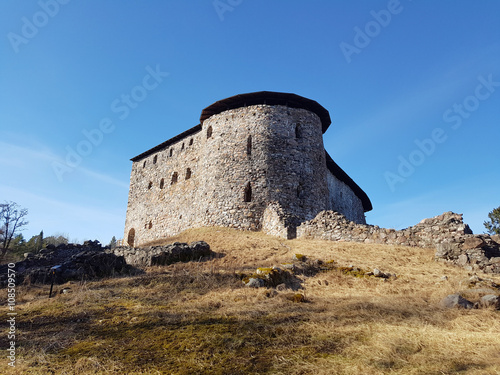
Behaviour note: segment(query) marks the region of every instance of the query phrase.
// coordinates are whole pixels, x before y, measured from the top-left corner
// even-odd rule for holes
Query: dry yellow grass
[[[167,240],[186,242],[205,239],[220,256],[205,262],[192,262],[152,268],[142,275],[69,285],[74,292],[47,300],[48,287],[27,286],[18,288],[18,365],[14,371],[7,369],[5,359],[2,364],[7,373],[46,374],[262,374],[500,374],[500,312],[492,309],[468,310],[445,310],[439,307],[439,300],[448,294],[459,292],[468,293],[468,274],[465,270],[433,261],[433,250],[393,246],[310,240],[283,240],[253,232],[243,232],[222,228],[203,228],[185,232]],[[322,272],[310,277],[300,276],[306,303],[294,303],[289,300],[290,290],[278,292],[267,288],[251,289],[243,287],[237,273],[290,262],[294,254],[302,254],[311,259],[333,260],[340,266],[354,266],[370,270],[374,268],[396,274],[397,278],[354,277],[337,271]],[[500,283],[500,277],[478,274],[482,278]],[[470,298],[478,298],[478,293],[469,292]]]

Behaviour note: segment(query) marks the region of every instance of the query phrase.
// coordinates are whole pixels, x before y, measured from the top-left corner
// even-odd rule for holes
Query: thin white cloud
[[[23,169],[23,173],[29,173],[30,169],[34,168],[38,170],[40,169],[40,162],[46,163],[44,164],[50,166],[52,162],[56,162],[64,164],[64,160],[54,153],[47,147],[41,144],[34,144],[30,147],[13,144],[0,141],[0,165],[7,167],[18,169]],[[102,183],[114,185],[127,190],[129,187],[128,183],[114,178],[106,174],[102,173],[80,166],[78,166],[74,171],[79,171],[87,177],[97,180]]]
[[[93,178],[108,184],[111,184],[128,190],[129,188],[129,184],[117,179],[113,178],[108,175],[96,172],[86,168],[80,167],[76,168],[86,175]]]

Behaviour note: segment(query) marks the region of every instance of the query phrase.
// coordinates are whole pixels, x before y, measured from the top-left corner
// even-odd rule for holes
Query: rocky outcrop
[[[98,241],[86,241],[83,245],[77,244],[62,244],[58,246],[50,245],[43,249],[36,255],[30,254],[22,261],[15,263],[16,283],[26,282],[35,283],[51,283],[53,278],[55,283],[63,283],[70,280],[86,280],[132,272],[133,268],[127,265],[124,258],[107,252],[105,250]],[[0,285],[5,287],[7,279],[7,265],[0,266]]]
[[[172,244],[164,246],[154,246],[142,248],[120,247],[108,251],[118,256],[123,256],[128,264],[141,267],[159,265],[166,265],[178,262],[182,262],[196,260],[211,256],[215,254],[210,250],[210,246],[204,241],[197,241],[190,244],[176,242]]]
[[[140,248],[119,247],[112,249],[102,247],[98,241],[88,241],[83,244],[65,244],[57,246],[50,245],[43,249],[37,254],[26,254],[25,260],[15,263],[16,283],[19,284],[23,282],[36,283],[49,283],[53,280],[57,285],[72,280],[86,280],[123,274],[137,273],[141,271],[133,266],[167,265],[177,262],[196,260],[212,255],[209,245],[203,241],[194,242],[189,245],[185,243],[175,243],[165,246],[155,246],[142,249]],[[0,287],[7,286],[7,265],[1,265],[0,270]]]

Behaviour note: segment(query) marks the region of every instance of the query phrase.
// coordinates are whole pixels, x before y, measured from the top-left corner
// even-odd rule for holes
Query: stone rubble
[[[500,273],[500,235],[474,235],[468,225],[463,222],[462,215],[451,212],[447,212],[435,217],[423,220],[416,225],[402,230],[388,229],[370,225],[358,224],[348,220],[342,214],[332,211],[322,211],[312,220],[302,223],[297,229],[297,238],[310,238],[337,241],[345,241],[422,247],[436,249],[435,258],[439,261],[446,261],[473,271],[480,270],[489,273]]]
[[[156,265],[166,265],[178,262],[196,260],[213,255],[209,245],[203,241],[194,242],[189,245],[185,243],[175,243],[165,246],[155,246],[144,248],[119,247],[112,249],[103,246],[97,241],[86,241],[83,245],[77,244],[62,244],[58,246],[49,245],[36,254],[27,253],[25,259],[15,263],[16,279],[17,285],[24,282],[35,283],[51,283],[53,278],[55,284],[62,284],[71,280],[81,281],[123,274],[132,274],[142,272],[135,267],[142,267]],[[7,264],[0,266],[0,287],[5,287],[7,283]],[[59,266],[53,271],[54,266]]]

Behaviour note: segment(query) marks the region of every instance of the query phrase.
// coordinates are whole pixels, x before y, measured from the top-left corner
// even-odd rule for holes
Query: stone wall
[[[360,198],[356,196],[352,189],[343,182],[338,179],[329,171],[327,171],[327,182],[329,194],[328,209],[334,211],[341,213],[349,220],[359,224],[366,224],[363,206]]]
[[[302,223],[297,229],[297,237],[306,238],[317,238],[337,241],[341,240],[357,242],[390,244],[407,246],[434,247],[436,243],[448,239],[458,239],[472,232],[468,226],[463,223],[462,215],[448,212],[430,219],[424,219],[417,225],[401,230],[381,228],[377,226],[369,225],[357,224],[349,220],[343,215],[334,211],[322,211],[312,220]]]
[[[202,226],[201,215],[196,204],[197,192],[201,182],[200,151],[205,140],[201,131],[172,144],[168,147],[133,163],[132,168],[124,237],[125,241],[134,247],[152,240],[169,236],[195,226]],[[127,241],[135,231],[134,239],[131,244]]]
[[[286,211],[278,202],[271,202],[265,209],[262,220],[262,227],[265,232],[270,235],[287,239],[292,239],[296,237],[296,228],[300,223],[297,217],[289,214]]]
[[[310,238],[337,241],[345,241],[410,246],[416,246],[426,248],[436,248],[436,259],[450,262],[471,270],[481,270],[488,272],[500,273],[500,236],[474,235],[467,224],[463,222],[462,215],[450,212],[431,218],[423,220],[416,225],[402,230],[389,229],[371,225],[357,224],[349,220],[342,214],[332,211],[322,211],[312,220],[302,223],[297,229],[297,238]]]
[[[204,121],[200,128],[157,151],[135,160],[132,167],[129,197],[124,238],[128,245],[139,246],[156,239],[168,237],[190,228],[206,226],[219,226],[250,230],[260,230],[287,238],[295,235],[295,228],[300,223],[314,218],[317,213],[331,206],[359,222],[364,222],[364,214],[361,202],[347,185],[339,181],[327,170],[322,135],[322,123],[317,114],[306,109],[275,105],[258,104],[228,110],[212,115]]]

